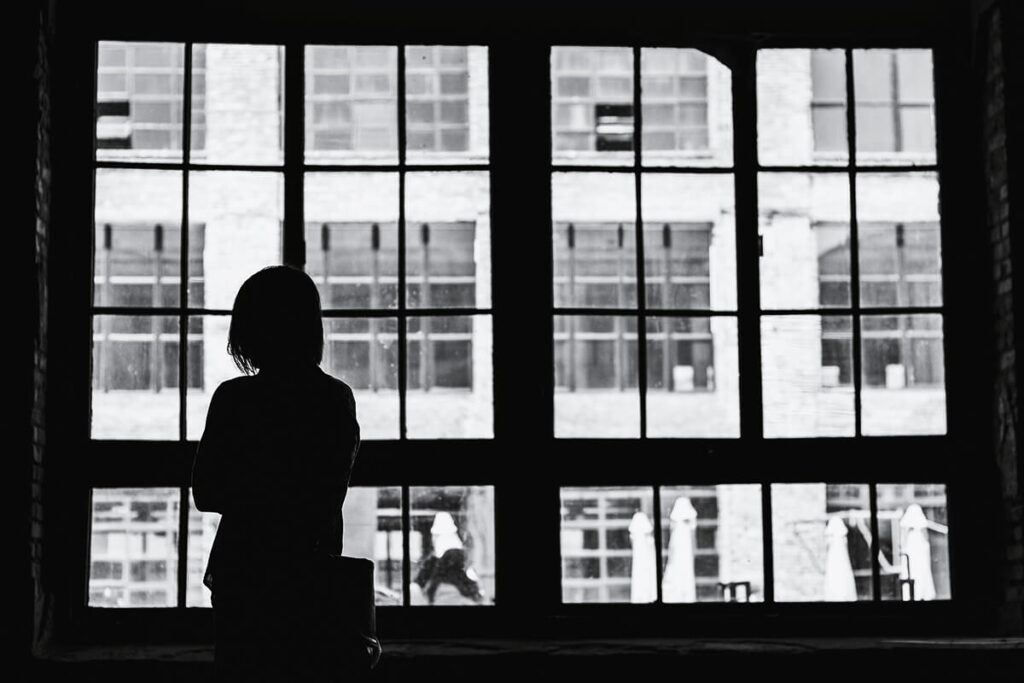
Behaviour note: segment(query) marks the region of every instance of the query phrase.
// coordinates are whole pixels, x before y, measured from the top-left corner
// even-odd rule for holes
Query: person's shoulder
[[[252,385],[255,378],[252,376],[242,375],[222,381],[216,388],[214,392],[214,396],[223,400],[235,397],[247,392]]]
[[[325,379],[330,389],[347,398],[353,397],[353,392],[350,386],[342,380],[326,372],[321,369],[320,371]]]

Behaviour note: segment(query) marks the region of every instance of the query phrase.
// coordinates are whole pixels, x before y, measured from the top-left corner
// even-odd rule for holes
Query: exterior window
[[[173,308],[178,306],[180,290],[180,224],[147,223],[107,224],[98,227],[96,234],[96,270],[93,281],[99,306],[115,308]],[[93,344],[94,363],[93,388],[100,391],[172,389],[178,387],[179,357],[179,338],[177,320],[166,316],[107,316],[95,317]],[[202,304],[203,278],[203,224],[192,224],[189,233],[191,292],[198,306]],[[188,388],[203,389],[203,343],[202,328],[190,329],[187,380]]]
[[[307,136],[312,150],[329,152],[346,151],[392,151],[397,146],[397,126],[394,115],[397,89],[396,50],[375,46],[316,46],[309,51],[313,61],[307,67]],[[462,46],[413,46],[407,53],[406,93],[407,141],[410,151],[467,152],[470,148],[469,106],[469,48]]]
[[[380,151],[393,149],[397,143],[394,102],[397,90],[396,51],[382,46],[317,46],[309,50],[311,59],[306,72],[307,84],[307,147],[314,150],[363,151]]]
[[[635,243],[626,239],[627,232],[622,223],[568,223],[556,225],[556,299],[596,307],[625,307],[635,300]],[[624,389],[637,387],[638,352],[635,320],[623,317],[559,319],[563,329],[556,330],[556,387],[570,391],[589,389]],[[668,224],[645,226],[647,262],[646,300],[651,307],[668,308],[683,306],[710,308],[710,224]],[[660,386],[672,392],[714,388],[713,343],[709,319],[688,318],[648,332],[647,386]]]
[[[630,50],[621,48],[589,48],[560,46],[552,49],[552,110],[554,151],[632,151],[634,142],[633,69]],[[708,93],[707,57],[698,50],[651,49],[645,51],[642,78],[644,130],[644,150],[655,151],[707,150],[709,146]]]
[[[931,53],[926,50],[866,50],[857,52],[853,65],[857,121],[857,152],[883,152],[934,153],[934,101],[931,70]],[[833,50],[814,50],[812,54],[812,74],[813,92],[812,111],[816,151],[839,151],[846,147],[844,68],[842,52]]]
[[[121,43],[105,42],[100,44],[98,53],[99,65],[97,77],[97,144],[101,156],[112,156],[116,154],[107,150],[162,151],[182,151],[184,52],[180,44],[162,43]],[[199,49],[193,55],[193,84],[192,145],[195,150],[203,150],[205,137],[205,50]]]
[[[929,306],[941,302],[939,227],[937,223],[869,223],[860,225],[860,272],[862,305],[885,307]],[[933,316],[913,315],[879,316],[865,317],[863,333],[864,381],[867,386],[898,388],[909,386],[942,385],[944,379],[941,332]],[[849,227],[825,224],[815,226],[819,250],[819,294],[821,307],[845,306],[849,296],[849,245],[845,242],[835,246],[833,235],[839,232],[845,235]],[[852,341],[850,328],[837,318],[822,326],[822,378],[825,386],[852,385]]]

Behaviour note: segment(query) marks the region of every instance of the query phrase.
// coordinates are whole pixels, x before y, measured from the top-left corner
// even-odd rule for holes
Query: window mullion
[[[305,115],[304,43],[290,42],[285,46],[284,119],[284,220],[282,240],[282,262],[300,268],[305,266],[304,203]]]
[[[732,74],[736,224],[737,304],[739,359],[740,409],[740,436],[756,449],[763,438],[763,418],[761,364],[760,248],[758,218],[756,49],[751,47],[738,47],[734,56]],[[760,481],[762,492],[762,548],[764,576],[764,602],[771,604],[774,600],[774,575],[771,500],[771,476],[766,476]]]
[[[507,607],[515,617],[550,613],[558,604],[560,592],[558,468],[542,467],[541,454],[554,435],[553,311],[551,181],[549,169],[551,160],[549,45],[523,42],[517,38],[514,42],[491,44],[489,60],[490,103],[491,185],[494,341],[494,395],[496,454],[493,472],[499,477],[495,497],[497,603],[503,610]],[[523,562],[526,557],[537,557],[537,562]]]
[[[184,443],[187,439],[187,386],[188,318],[185,312],[188,303],[189,205],[189,167],[191,140],[192,88],[192,61],[193,43],[185,42],[183,63],[184,75],[183,82],[182,141],[184,165],[182,183],[182,200],[179,266],[179,331],[178,365],[179,415],[179,440]],[[185,485],[180,489],[177,578],[177,607],[182,608],[186,606],[188,567],[188,530],[189,488]],[[156,287],[161,286],[158,280]]]

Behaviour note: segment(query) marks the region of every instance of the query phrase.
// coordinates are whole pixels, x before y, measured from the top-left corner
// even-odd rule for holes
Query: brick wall
[[[35,64],[33,74],[35,85],[35,129],[34,228],[33,232],[34,248],[31,291],[35,293],[31,328],[33,350],[31,408],[31,476],[29,546],[31,582],[32,622],[31,647],[38,648],[48,636],[50,602],[43,587],[42,572],[44,527],[43,489],[45,473],[46,431],[45,399],[47,374],[48,250],[51,221],[51,85],[49,56],[51,52],[53,20],[53,5],[48,2],[32,3],[39,15],[35,17],[36,33]]]
[[[1008,3],[996,3],[983,19],[980,27],[983,50],[984,87],[983,140],[987,225],[990,238],[994,297],[992,302],[995,327],[994,342],[995,378],[993,416],[995,459],[1001,475],[1001,492],[1005,519],[1004,560],[1003,572],[1006,606],[1004,627],[1018,632],[1023,624],[1021,605],[1024,600],[1024,554],[1022,550],[1024,493],[1021,489],[1020,457],[1016,441],[1019,422],[1015,320],[1009,168],[1008,163],[1008,68],[1005,15]]]

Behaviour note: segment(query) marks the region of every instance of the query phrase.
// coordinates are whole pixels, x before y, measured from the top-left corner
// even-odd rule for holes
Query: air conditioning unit
[[[102,149],[130,149],[132,131],[130,113],[130,101],[125,99],[98,100],[95,111],[97,148]]]

